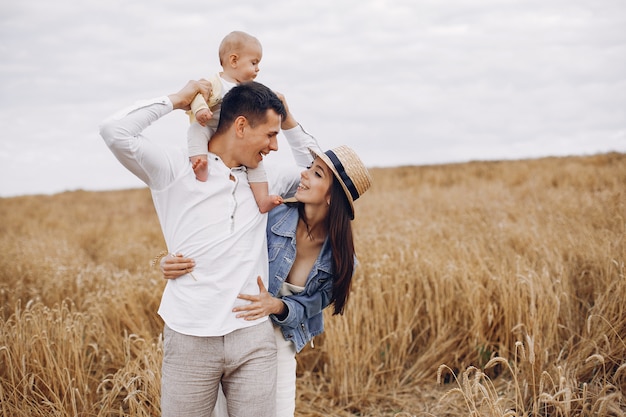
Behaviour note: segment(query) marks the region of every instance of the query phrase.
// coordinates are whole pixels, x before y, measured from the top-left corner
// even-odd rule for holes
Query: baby
[[[208,142],[215,132],[219,119],[222,98],[232,88],[240,83],[254,80],[259,72],[259,66],[262,56],[262,48],[260,42],[254,37],[244,32],[235,31],[228,34],[222,41],[219,48],[219,57],[222,71],[209,79],[212,85],[212,90],[208,102],[200,95],[197,95],[191,105],[191,110],[189,114],[191,124],[187,135],[189,153],[193,169],[199,181],[206,181],[208,177],[208,164],[207,160]],[[274,195],[269,195],[266,172],[261,162],[257,168],[248,169],[248,180],[258,206],[261,213],[266,213],[276,206],[282,203],[282,197]]]

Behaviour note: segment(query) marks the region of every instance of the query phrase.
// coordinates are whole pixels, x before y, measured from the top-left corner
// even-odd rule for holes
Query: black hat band
[[[325,153],[329,158],[335,167],[342,181],[350,193],[354,202],[360,196],[356,187],[346,172],[341,162],[332,150],[325,151]]]

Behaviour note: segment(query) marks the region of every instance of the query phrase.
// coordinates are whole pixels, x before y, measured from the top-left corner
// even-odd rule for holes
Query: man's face
[[[243,145],[240,164],[252,168],[256,168],[262,160],[265,155],[269,154],[269,152],[278,150],[277,136],[280,130],[281,120],[281,116],[277,114],[273,109],[267,110],[267,118],[266,123],[258,124],[253,128],[248,124],[244,127],[243,136]]]

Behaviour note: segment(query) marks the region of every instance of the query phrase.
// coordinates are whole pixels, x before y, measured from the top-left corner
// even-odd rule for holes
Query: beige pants
[[[233,415],[240,417],[274,417],[276,402],[267,399],[275,398],[276,355],[275,340],[270,320],[251,327],[237,330],[221,337],[196,337],[178,333],[165,326],[164,333],[164,350],[162,370],[161,409],[163,417],[209,417],[214,407],[221,382],[229,408]]]
[[[296,384],[296,361],[295,357],[296,353],[294,343],[285,340],[278,326],[274,326],[274,332],[276,340],[277,350],[277,373],[276,396],[276,417],[293,417],[295,412]],[[226,399],[221,389],[219,389],[218,397],[212,417],[228,417]]]

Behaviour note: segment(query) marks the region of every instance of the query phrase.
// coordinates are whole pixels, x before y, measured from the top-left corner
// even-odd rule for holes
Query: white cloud
[[[97,135],[97,125],[106,115],[138,99],[176,91],[187,79],[207,76],[218,69],[217,47],[222,37],[232,30],[244,30],[257,36],[265,47],[259,80],[284,93],[298,119],[328,148],[344,143],[354,147],[369,166],[419,164],[478,159],[522,158],[549,155],[584,154],[613,150],[626,151],[626,31],[626,8],[621,0],[543,0],[436,0],[393,0],[293,2],[282,0],[269,4],[250,1],[216,7],[197,0],[170,2],[153,0],[109,1],[32,0],[0,4],[0,133],[0,174],[4,179],[0,184],[0,196],[80,188],[103,189],[140,185],[110,155]],[[154,135],[184,141],[186,120],[170,115],[151,130]]]

